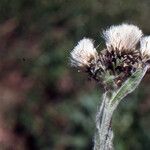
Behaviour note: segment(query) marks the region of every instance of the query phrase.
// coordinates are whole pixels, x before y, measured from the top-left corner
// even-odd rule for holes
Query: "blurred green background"
[[[143,30],[144,34],[150,34],[150,0],[56,0],[0,0],[0,93],[0,150],[91,150],[93,146],[93,138],[95,127],[94,123],[97,106],[100,102],[101,91],[98,86],[94,81],[89,80],[85,74],[79,73],[74,69],[70,68],[69,63],[69,54],[78,41],[84,37],[89,37],[95,39],[95,45],[100,45],[99,50],[104,46],[104,42],[101,36],[102,30],[113,24],[118,24],[123,22],[136,24]],[[150,144],[150,77],[148,73],[137,90],[122,101],[118,109],[115,113],[113,120],[113,126],[115,133],[115,137],[114,142],[116,150],[150,150]]]

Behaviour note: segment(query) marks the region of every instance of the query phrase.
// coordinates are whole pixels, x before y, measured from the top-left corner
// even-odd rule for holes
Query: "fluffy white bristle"
[[[123,50],[130,50],[134,49],[136,45],[139,41],[143,34],[142,33],[142,32],[137,26],[128,24],[120,24],[122,25],[112,26],[110,28],[103,32],[104,39],[106,40],[106,45],[108,49],[112,47],[115,49],[122,51]]]
[[[140,44],[140,48],[142,56],[148,55],[149,57],[150,55],[150,36],[146,36],[142,38],[141,37]]]
[[[83,67],[89,65],[89,62],[91,58],[96,58],[97,56],[97,52],[95,48],[94,47],[93,42],[92,40],[87,38],[83,38],[83,39],[79,41],[76,47],[72,50],[71,55],[71,65],[77,67]]]

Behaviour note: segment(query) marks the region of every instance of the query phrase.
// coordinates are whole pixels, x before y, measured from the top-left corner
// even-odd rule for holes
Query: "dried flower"
[[[92,59],[96,60],[98,54],[95,48],[94,47],[93,42],[92,40],[87,38],[83,38],[83,39],[79,41],[76,47],[72,50],[71,55],[71,65],[75,67],[84,67],[89,66],[90,63]]]
[[[106,48],[99,52],[99,55],[97,52],[95,48],[94,49],[93,41],[90,39],[85,38],[78,42],[78,44],[73,50],[71,53],[71,65],[75,67],[78,67],[79,69],[86,68],[84,71],[85,71],[93,78],[97,81],[102,84],[105,89],[119,88],[125,80],[133,74],[137,69],[145,67],[145,63],[150,56],[150,37],[146,37],[141,39],[142,35],[142,32],[137,26],[129,24],[122,24],[120,25],[114,26],[114,25],[105,31],[103,31],[103,36],[106,42]],[[140,38],[141,40],[141,53],[137,48],[137,43],[140,42]]]
[[[139,41],[142,36],[142,32],[137,26],[133,25],[125,24],[120,24],[122,25],[112,26],[110,28],[103,32],[103,35],[106,41],[106,45],[108,50],[112,48],[119,51],[125,51],[123,50],[129,51],[133,49],[135,49],[136,45]]]
[[[141,37],[140,44],[140,49],[143,60],[146,61],[150,59],[150,36],[146,36],[142,38]]]

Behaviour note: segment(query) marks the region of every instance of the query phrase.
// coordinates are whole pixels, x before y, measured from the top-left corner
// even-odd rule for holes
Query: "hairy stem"
[[[100,107],[97,113],[96,118],[96,132],[94,142],[95,142],[94,149],[95,150],[112,150],[113,148],[113,132],[111,128],[111,122],[113,113],[117,105],[115,105],[111,106],[109,102],[110,100],[109,94],[106,91],[103,95],[103,99]]]

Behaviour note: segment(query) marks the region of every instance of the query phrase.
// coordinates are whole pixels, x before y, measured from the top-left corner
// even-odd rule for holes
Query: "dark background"
[[[97,109],[97,105],[100,103],[101,91],[94,81],[89,80],[87,76],[83,73],[78,73],[77,70],[70,68],[69,63],[69,54],[78,41],[84,37],[89,37],[95,39],[95,45],[99,45],[99,51],[104,46],[104,42],[101,36],[102,30],[114,24],[119,24],[123,22],[136,24],[143,30],[144,34],[150,34],[150,0],[56,0],[0,0],[0,149],[5,150],[91,150],[93,146],[93,139],[95,124],[95,113]],[[115,137],[114,142],[116,150],[149,150],[150,143],[150,77],[148,73],[137,90],[128,96],[120,105],[113,118],[113,126],[115,133]]]

